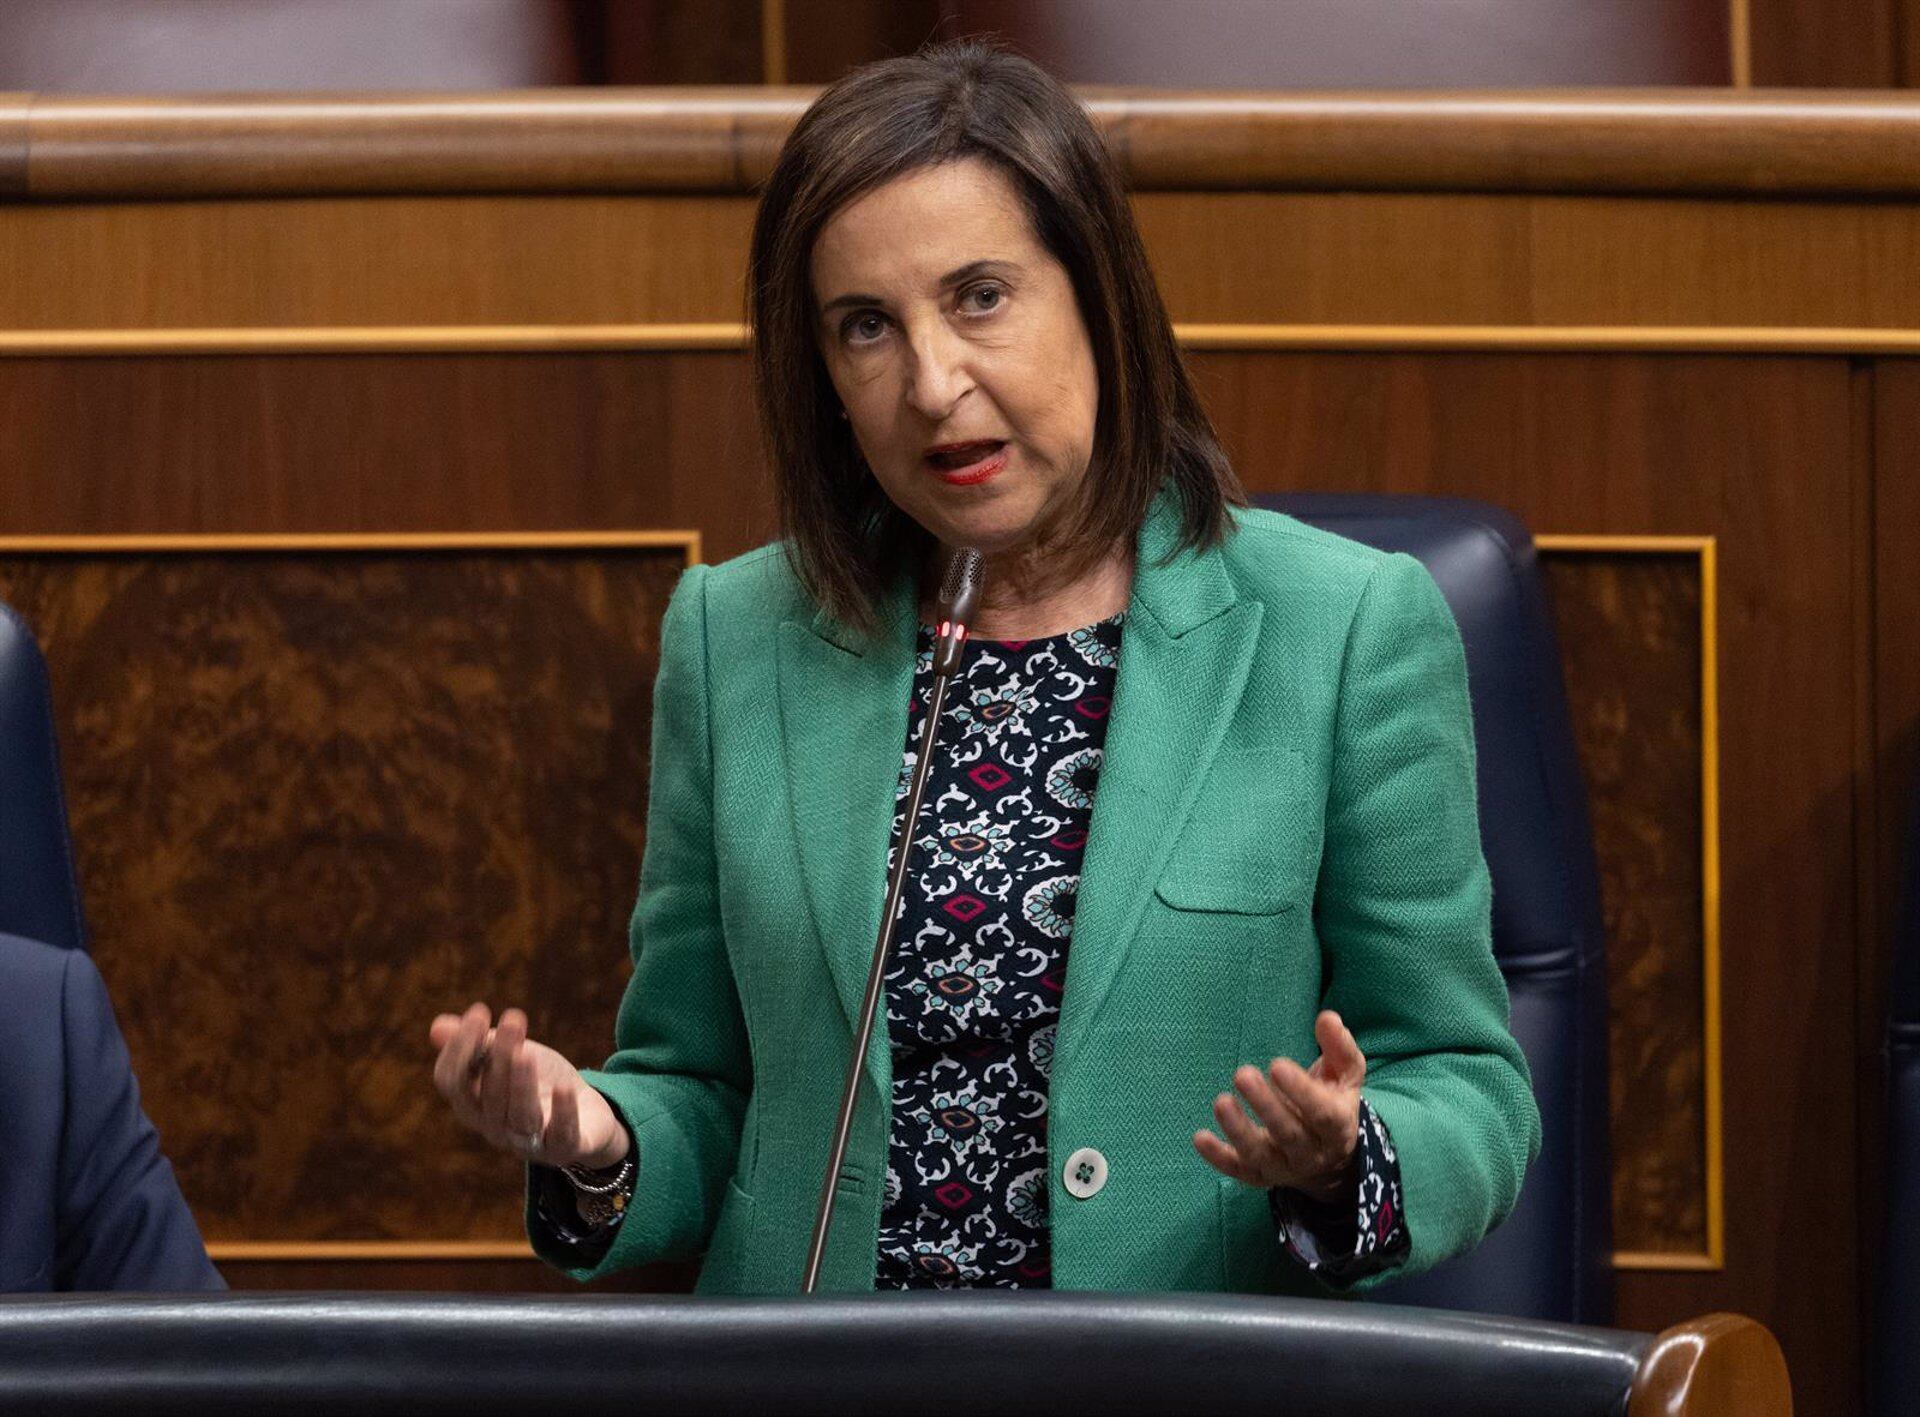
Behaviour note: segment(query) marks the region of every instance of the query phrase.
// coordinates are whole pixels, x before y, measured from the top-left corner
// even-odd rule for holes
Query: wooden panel
[[[316,201],[39,208],[0,204],[0,328],[250,325],[538,324],[594,321],[742,319],[750,200],[743,198],[686,197],[633,200],[583,197],[540,199],[388,199],[355,203]]]
[[[1718,1306],[1754,1312],[1776,1328],[1813,1393],[1834,1393],[1854,1354],[1852,1249],[1795,1244],[1783,1217],[1817,1212],[1852,1186],[1853,1103],[1818,1086],[1832,1049],[1855,1037],[1852,966],[1806,942],[1851,938],[1852,651],[1844,634],[1853,595],[1850,391],[1844,362],[1817,358],[1216,353],[1195,356],[1204,392],[1250,485],[1456,492],[1511,505],[1541,531],[1718,534],[1723,553],[1727,922],[1727,1148],[1740,1161],[1727,1196],[1727,1269],[1721,1276],[1625,1275],[1622,1321],[1651,1329]],[[715,560],[764,538],[770,521],[739,353],[26,359],[0,362],[0,461],[14,472],[1,520],[12,531],[242,531],[703,525]]]
[[[1920,207],[1864,203],[1822,205],[1473,195],[1245,193],[1228,195],[1142,194],[1135,203],[1173,317],[1191,323],[1421,325],[1920,327]],[[0,204],[0,330],[372,326],[611,325],[742,321],[749,199],[714,197],[621,198],[532,196],[39,207]]]
[[[1135,203],[1173,317],[1190,322],[1583,325],[1757,325],[1908,326],[1920,324],[1920,284],[1903,278],[1920,260],[1920,212],[1900,206],[1797,206],[1656,199],[1247,193],[1202,199],[1170,194],[1143,194]]]
[[[1760,86],[1871,89],[1901,83],[1898,68],[1897,0],[1749,0],[1753,84]]]
[[[1920,257],[1920,213],[1909,207],[1840,203],[1792,207],[1760,200],[1643,205],[1631,199],[1608,199],[1593,204],[1590,222],[1564,201],[1548,200],[1536,214],[1534,258],[1547,272],[1539,282],[1536,318],[1545,323],[1578,322],[1598,308],[1624,323],[1920,325],[1920,305],[1898,272]],[[1781,279],[1797,284],[1791,291],[1774,288]]]
[[[1865,197],[1920,194],[1920,104],[1904,94],[1787,95],[1704,88],[1679,90],[1280,93],[1091,90],[1085,99],[1135,191],[1423,191]],[[0,125],[25,128],[25,152],[0,151],[0,184],[54,200],[393,193],[751,193],[766,176],[785,136],[816,89],[685,88],[464,94],[266,95],[233,98],[0,96]]]
[[[1899,855],[1915,791],[1920,793],[1920,654],[1915,651],[1916,627],[1920,627],[1920,360],[1881,360],[1873,368],[1873,592],[1875,717],[1872,731],[1879,770],[1877,787],[1879,831],[1874,876],[1879,883],[1880,920],[1889,927],[1895,915]],[[1884,973],[1884,938],[1877,941],[1879,973]]]
[[[1920,606],[1920,360],[1882,360],[1865,372],[1872,392],[1866,413],[1873,479],[1862,536],[1873,554],[1861,614],[1867,662],[1862,669],[1874,692],[1862,731],[1861,891],[1864,928],[1856,942],[1860,983],[1857,1002],[1860,1036],[1853,1075],[1864,1104],[1860,1157],[1864,1192],[1857,1219],[1862,1252],[1872,1257],[1881,1245],[1889,1205],[1909,1202],[1885,1194],[1886,1036],[1892,937],[1904,910],[1920,910],[1920,900],[1906,899],[1904,862],[1920,793],[1920,655],[1915,649]],[[1876,1276],[1880,1268],[1870,1258],[1867,1270]]]
[[[1854,1192],[1857,1096],[1826,1072],[1856,1045],[1854,959],[1830,943],[1854,938],[1854,653],[1849,633],[1854,581],[1851,390],[1844,361],[1796,358],[1205,353],[1193,361],[1236,463],[1251,488],[1433,492],[1481,497],[1516,510],[1537,532],[1686,533],[1719,537],[1725,1014],[1726,1267],[1720,1273],[1620,1275],[1620,1323],[1651,1330],[1718,1308],[1753,1313],[1782,1337],[1804,1411],[1850,1412],[1859,1347],[1857,1250],[1843,1238],[1831,1245],[1806,1244],[1802,1218],[1828,1214]]]
[[[1179,5],[1143,0],[954,0],[961,31],[1003,34],[1059,76],[1077,83],[1204,88],[1448,88],[1452,87],[1725,84],[1730,78],[1727,0],[1622,0],[1600,7],[1569,0],[1448,7],[1408,6],[1393,0],[1183,0]]]
[[[760,22],[764,0],[593,0],[583,24],[596,32],[602,54],[598,81],[618,85],[698,84],[757,84],[766,75]]]
[[[1703,1257],[1714,1248],[1709,1227],[1704,857],[1701,806],[1703,760],[1701,562],[1697,555],[1577,553],[1542,556],[1542,569],[1554,608],[1603,885],[1610,1008],[1614,1247],[1619,1251]]]
[[[148,1105],[209,1241],[516,1239],[520,1229],[515,1164],[461,1134],[430,1087],[426,1025],[477,996],[527,1006],[537,1034],[577,1059],[604,1055],[624,978],[624,940],[642,846],[657,621],[686,552],[608,549],[598,552],[0,555],[0,594],[28,619],[47,653],[93,951],[112,990]]]
[[[27,135],[26,95],[15,93],[0,93],[0,108],[5,114],[0,117],[0,200],[11,199],[24,195],[27,184],[27,165],[26,161]]]
[[[26,359],[0,361],[0,466],[8,470],[0,533],[544,530],[579,528],[702,528],[709,558],[722,559],[769,538],[772,526],[743,359],[737,354]]]
[[[941,0],[830,0],[824,5],[818,0],[788,0],[780,7],[785,60],[783,73],[775,82],[824,85],[840,77],[854,66],[881,58],[910,53],[930,40],[956,37],[962,27],[943,22]]]

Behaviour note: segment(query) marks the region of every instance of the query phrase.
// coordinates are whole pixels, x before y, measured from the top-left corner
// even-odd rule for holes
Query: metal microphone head
[[[949,675],[957,669],[969,626],[977,607],[984,577],[984,562],[980,552],[964,547],[950,557],[936,603],[937,624],[933,668],[936,675]]]
[[[980,552],[971,548],[961,548],[950,556],[935,608],[942,622],[969,625],[976,610],[984,577],[984,561]]]

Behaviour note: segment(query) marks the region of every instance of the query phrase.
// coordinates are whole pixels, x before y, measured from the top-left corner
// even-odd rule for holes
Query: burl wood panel
[[[0,593],[32,623],[47,652],[93,950],[112,990],[151,1112],[210,1241],[510,1239],[519,1234],[518,1167],[459,1131],[429,1084],[428,1020],[477,998],[527,1006],[537,1035],[579,1060],[604,1057],[625,973],[625,933],[641,857],[657,621],[686,557],[673,549],[559,553],[275,554],[0,557]]]
[[[1698,1255],[1707,1251],[1702,818],[1700,564],[1697,555],[1564,552],[1543,555],[1541,564],[1557,622],[1576,741],[1588,786],[1594,839],[1602,876],[1609,986],[1614,1244],[1619,1250]]]

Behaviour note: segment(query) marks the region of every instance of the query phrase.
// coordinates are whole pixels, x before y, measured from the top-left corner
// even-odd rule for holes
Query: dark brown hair
[[[1038,240],[1068,272],[1092,348],[1100,387],[1091,465],[1069,544],[1090,563],[1137,533],[1158,490],[1169,485],[1182,502],[1182,547],[1214,545],[1230,530],[1228,507],[1245,499],[1192,388],[1110,153],[1082,106],[1065,87],[1023,57],[978,41],[962,41],[867,65],[834,82],[801,116],[765,185],[753,230],[748,281],[756,392],[791,560],[805,588],[828,614],[858,630],[871,629],[878,600],[895,578],[917,568],[930,540],[884,493],[859,452],[815,341],[816,304],[809,271],[814,242],[832,215],[855,198],[912,171],[967,157],[983,158],[1004,173],[1021,193]]]

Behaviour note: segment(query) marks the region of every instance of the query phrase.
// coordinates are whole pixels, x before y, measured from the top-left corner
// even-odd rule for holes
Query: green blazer
[[[1537,1112],[1490,945],[1490,884],[1480,847],[1464,657],[1452,617],[1423,567],[1263,511],[1244,511],[1222,548],[1172,557],[1179,516],[1164,497],[1144,526],[1068,959],[1048,1117],[1053,1279],[1057,1288],[1327,1293],[1280,1249],[1264,1193],[1219,1176],[1190,1145],[1237,1065],[1283,1055],[1311,1064],[1316,1010],[1337,1008],[1370,1061],[1363,1093],[1388,1126],[1399,1158],[1413,1272],[1471,1246],[1510,1211],[1540,1138]],[[884,868],[906,736],[916,623],[912,588],[901,585],[871,640],[855,638],[814,610],[777,546],[685,574],[664,616],[655,704],[648,838],[631,935],[632,971],[606,1067],[586,1074],[630,1125],[640,1153],[636,1193],[610,1252],[578,1278],[703,1251],[702,1292],[797,1292],[884,892]],[[887,1158],[891,1061],[882,1028],[866,1063],[821,1288],[872,1289]],[[1057,1171],[1082,1146],[1105,1153],[1110,1176],[1095,1196],[1073,1199]],[[566,1258],[533,1226],[534,1245],[557,1264]]]

